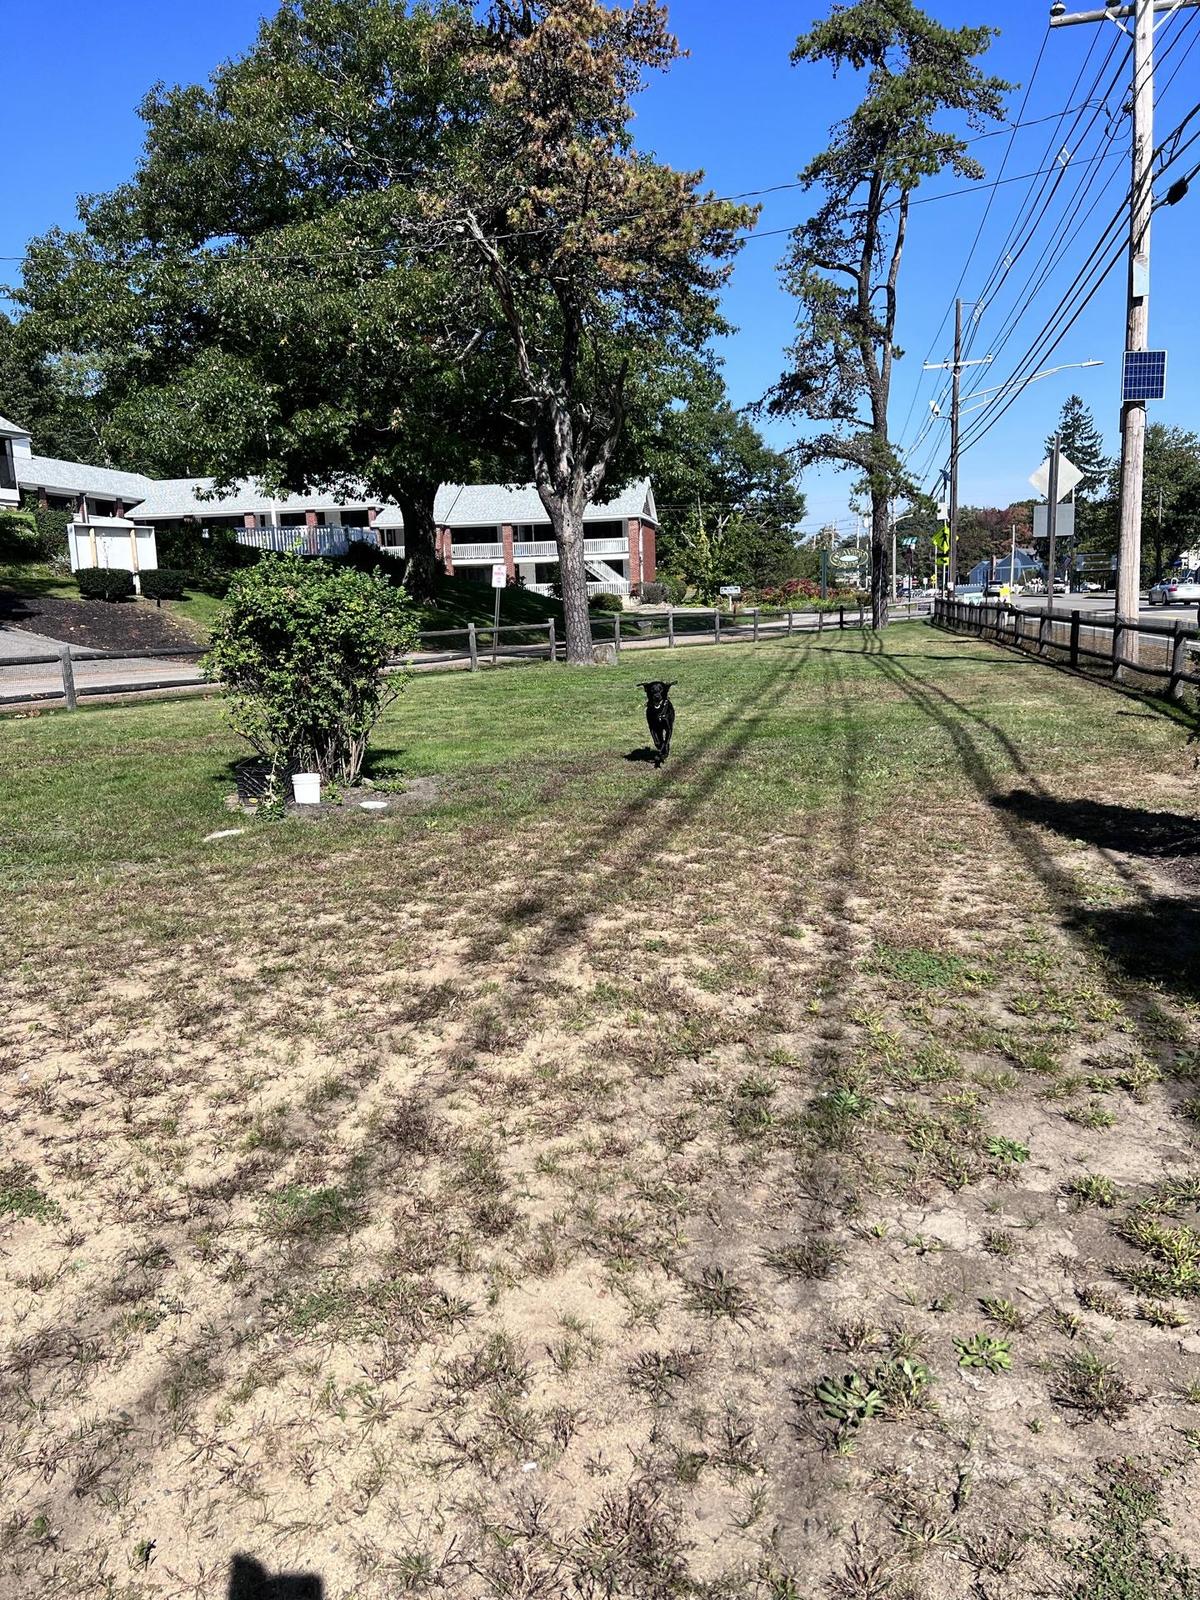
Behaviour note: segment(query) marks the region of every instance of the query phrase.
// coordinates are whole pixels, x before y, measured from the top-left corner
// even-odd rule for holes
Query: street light
[[[1011,379],[1003,384],[979,391],[964,398],[968,400],[977,400],[989,395],[994,395],[1013,388],[1025,387],[1043,378],[1065,370],[1077,368],[1096,367],[1104,364],[1101,360],[1090,359],[1082,362],[1063,364],[1046,369],[1031,376],[1018,385],[1014,385]],[[960,408],[960,415],[970,411],[982,409],[981,405]]]

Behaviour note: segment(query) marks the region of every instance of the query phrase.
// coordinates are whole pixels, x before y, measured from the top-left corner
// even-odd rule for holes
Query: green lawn
[[[232,1551],[323,1579],[327,1600],[398,1595],[1029,1600],[1035,1595],[1188,1600],[1179,1561],[1195,1560],[1200,1384],[1190,1329],[1200,1302],[1200,995],[1195,788],[1185,726],[1148,704],[973,641],[911,625],[871,634],[659,652],[596,671],[549,666],[415,677],[387,713],[372,754],[376,778],[433,777],[437,795],[423,807],[275,822],[225,810],[237,748],[217,700],[146,704],[0,721],[0,837],[8,895],[0,1035],[9,1063],[0,1201],[3,1491],[0,1570],[24,1594],[222,1594]],[[627,757],[647,744],[639,678],[675,677],[676,747],[664,770]]]

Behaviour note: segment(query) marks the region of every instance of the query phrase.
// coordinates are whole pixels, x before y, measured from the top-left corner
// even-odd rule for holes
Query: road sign
[[[900,541],[902,547],[908,549],[915,548],[918,542],[917,536],[907,536]]]
[[[1075,532],[1075,505],[1069,503],[1058,507],[1056,518],[1056,539],[1073,539]],[[1048,505],[1033,505],[1033,538],[1038,539],[1048,538]]]
[[[1165,373],[1167,354],[1165,350],[1153,351],[1128,351],[1124,352],[1122,395],[1123,402],[1136,402],[1163,399],[1165,394]]]
[[[743,588],[739,585],[726,585],[720,587],[719,591],[721,595],[732,598],[737,598],[741,596]]]
[[[502,589],[506,587],[507,583],[507,569],[504,562],[492,564],[492,587],[496,589]]]
[[[1076,467],[1060,452],[1059,457],[1058,492],[1060,501],[1081,482],[1084,474]],[[1050,462],[1048,458],[1027,481],[1042,495],[1048,495]]]

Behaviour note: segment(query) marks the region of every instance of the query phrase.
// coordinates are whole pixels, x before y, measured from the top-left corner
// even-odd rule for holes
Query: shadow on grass
[[[226,1600],[323,1600],[324,1586],[321,1577],[310,1573],[270,1573],[257,1560],[237,1554],[232,1559]]]
[[[1195,953],[1200,932],[1200,904],[1195,899],[1155,894],[1119,856],[1111,864],[1140,903],[1125,908],[1092,908],[1081,902],[1079,884],[1048,847],[1035,823],[1075,838],[1087,838],[1090,827],[1095,845],[1128,853],[1145,826],[1150,847],[1139,853],[1162,861],[1168,854],[1191,867],[1197,824],[1179,816],[1095,803],[1058,800],[1041,787],[1016,741],[992,721],[891,657],[864,652],[885,678],[908,695],[911,701],[946,732],[963,771],[980,796],[995,808],[1011,847],[1049,894],[1063,928],[1088,938],[1128,985],[1122,997],[1126,1013],[1151,1058],[1161,1058],[1174,1033],[1168,1013],[1172,996],[1183,998],[1200,994],[1200,967]],[[992,741],[1031,788],[1000,795],[998,763],[986,750],[981,735]],[[1180,839],[1192,840],[1186,852],[1179,849]]]
[[[654,763],[656,759],[656,753],[652,747],[640,747],[628,752],[624,759],[632,763]]]
[[[1010,794],[991,797],[991,803],[1029,822],[1048,827],[1070,839],[1085,841],[1101,848],[1152,858],[1185,858],[1200,855],[1200,823],[1195,818],[1169,812],[1158,812],[1082,799],[1065,800],[1027,790],[1014,790]]]
[[[1163,989],[1167,994],[1194,1000],[1200,997],[1200,898],[1167,896],[1156,897],[1132,908],[1080,909],[1065,919],[1067,926],[1090,937],[1133,982]]]

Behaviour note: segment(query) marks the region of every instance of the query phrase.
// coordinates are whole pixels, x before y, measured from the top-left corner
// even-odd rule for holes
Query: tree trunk
[[[889,618],[890,578],[890,510],[887,495],[876,491],[872,496],[871,563],[871,591],[872,627],[877,630],[887,627]]]
[[[403,519],[406,557],[405,585],[411,597],[422,602],[432,598],[437,587],[436,528],[434,509],[438,484],[426,481],[414,480],[397,484],[395,498],[400,507]]]
[[[567,663],[577,665],[593,664],[593,650],[584,549],[584,504],[572,504],[570,500],[542,495],[550,517],[558,551],[561,590],[564,613]]]

